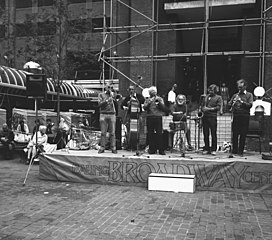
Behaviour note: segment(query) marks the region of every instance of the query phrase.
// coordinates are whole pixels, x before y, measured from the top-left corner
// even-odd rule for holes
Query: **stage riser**
[[[227,191],[258,192],[263,192],[272,193],[272,166],[271,161],[258,163],[257,162],[237,161],[223,161],[219,159],[215,161],[199,160],[186,160],[166,158],[164,159],[157,159],[138,157],[98,157],[90,155],[88,156],[78,156],[69,154],[65,155],[47,154],[40,158],[40,178],[45,180],[64,181],[90,183],[110,184],[139,186],[147,188],[148,177],[150,173],[162,173],[177,174],[196,175],[196,190]]]

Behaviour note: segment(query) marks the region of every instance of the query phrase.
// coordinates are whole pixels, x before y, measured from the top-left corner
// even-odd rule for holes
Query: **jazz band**
[[[134,85],[129,86],[128,90],[129,94],[120,101],[120,107],[125,113],[123,118],[123,122],[127,130],[128,150],[134,150],[138,148],[139,140],[139,133],[144,132],[143,128],[146,126],[146,144],[149,154],[156,154],[165,155],[166,148],[164,143],[163,128],[163,117],[169,115],[173,116],[172,127],[172,135],[178,130],[182,129],[188,144],[187,150],[192,150],[190,135],[190,127],[187,123],[187,119],[190,118],[197,121],[201,121],[201,127],[203,127],[204,143],[203,153],[216,154],[217,146],[217,116],[221,111],[223,102],[221,96],[217,94],[218,88],[214,83],[208,87],[207,95],[203,94],[199,104],[199,110],[195,116],[189,116],[186,96],[181,94],[177,94],[175,102],[168,105],[164,102],[164,99],[157,94],[157,88],[153,86],[143,89],[141,93],[136,93],[136,89]],[[252,103],[252,96],[245,89],[246,82],[240,79],[237,84],[239,92],[233,96],[228,104],[229,111],[235,116],[236,112],[244,113],[245,117],[243,119],[248,119],[248,111]],[[116,110],[119,106],[115,106],[112,88],[108,87],[106,92],[104,93],[104,97],[100,96],[100,114],[103,118],[106,113],[111,120],[114,124],[115,122],[111,115],[116,115]],[[244,139],[247,129],[243,131],[239,149],[237,146],[237,140],[235,139],[234,153],[242,154],[244,146]],[[105,139],[102,139],[102,145],[98,153],[103,153],[105,149]],[[168,136],[168,143],[173,149],[173,136]],[[116,154],[116,147],[113,140],[111,142],[111,151]],[[185,142],[183,139],[182,155],[184,157],[185,147]],[[211,146],[209,146],[209,135],[211,132]],[[143,114],[145,115],[146,124],[143,123]],[[100,122],[103,127],[103,120],[100,116]],[[100,135],[105,138],[105,131]],[[111,135],[114,139],[114,134],[111,130]],[[180,122],[176,127],[175,122]],[[235,129],[240,128],[234,125]],[[107,124],[113,125],[111,122]],[[109,111],[107,114],[107,108]]]

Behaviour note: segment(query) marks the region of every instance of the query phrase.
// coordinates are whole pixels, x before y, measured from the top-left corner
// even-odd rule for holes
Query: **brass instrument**
[[[204,115],[205,114],[201,111],[200,110],[197,114],[197,118],[200,119],[202,119]]]
[[[200,97],[199,106],[199,110],[197,114],[197,117],[199,120],[203,118],[204,114],[204,112],[202,110],[202,106],[206,106],[206,95],[204,94],[203,93]]]
[[[230,110],[230,112],[232,112],[234,107],[236,103],[236,102],[241,101],[241,99],[238,94],[237,94],[233,100]]]

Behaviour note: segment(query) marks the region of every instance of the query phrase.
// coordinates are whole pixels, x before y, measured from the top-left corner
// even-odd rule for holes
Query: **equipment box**
[[[190,175],[172,174],[152,173],[150,173],[148,179],[148,190],[163,191],[183,192],[194,193],[195,191],[195,175]]]

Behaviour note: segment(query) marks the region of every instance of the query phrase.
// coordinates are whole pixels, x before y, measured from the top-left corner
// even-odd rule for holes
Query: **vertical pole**
[[[151,60],[151,81],[156,84],[154,85],[157,86],[157,79],[154,74],[154,50],[155,52],[154,45],[154,40],[155,38],[154,33],[155,35],[154,30],[152,27],[152,30],[151,35],[152,33],[151,42],[151,55],[152,53]],[[155,5],[154,0],[152,0],[152,18],[153,22],[155,18]],[[153,24],[154,26],[154,21]]]
[[[36,151],[37,153],[38,141],[37,143],[38,139],[38,129],[39,131],[38,126],[38,100],[39,99],[35,98],[35,106],[36,120],[36,132],[35,130],[36,137],[35,141],[36,141],[35,145]]]
[[[104,60],[105,55],[104,51],[106,42],[105,36],[106,38],[106,2],[107,1],[103,0],[103,49],[102,56],[101,56]],[[102,71],[103,87],[103,92],[105,89],[105,64],[103,60],[102,63]]]
[[[261,14],[262,20],[262,50],[261,55],[262,53],[261,68],[261,73],[260,86],[264,86],[264,82],[265,66],[265,60],[266,42],[266,11],[265,12],[266,8],[267,2],[266,0],[263,1],[262,12],[262,16]]]
[[[208,35],[209,17],[209,0],[205,0],[205,37],[204,54],[204,86],[203,90],[205,95],[207,91],[207,59],[208,50],[209,52],[208,45],[209,47],[208,39]]]

